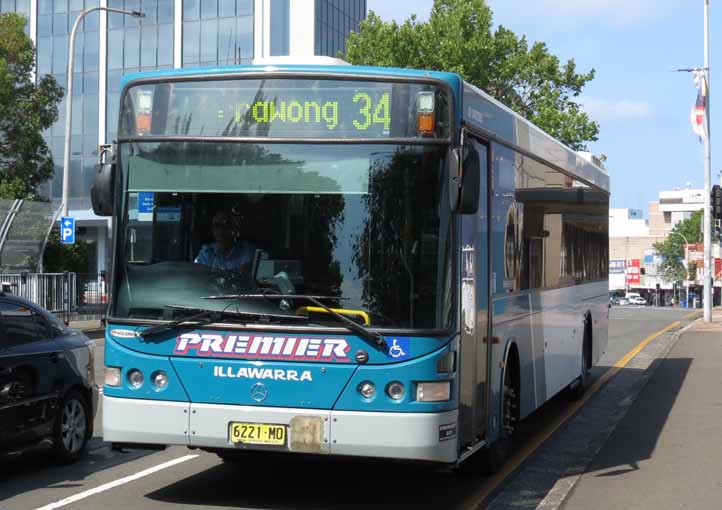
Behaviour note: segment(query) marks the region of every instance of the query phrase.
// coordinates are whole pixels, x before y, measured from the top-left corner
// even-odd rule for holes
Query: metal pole
[[[703,215],[704,221],[704,266],[703,275],[704,279],[703,314],[705,323],[711,322],[712,295],[711,290],[711,213],[710,209],[711,203],[710,191],[711,187],[711,142],[710,137],[711,133],[710,124],[710,84],[709,80],[710,74],[709,19],[709,0],[704,0],[704,76],[706,83],[706,135],[704,141],[704,148],[705,152],[704,163],[704,211]]]
[[[68,216],[68,211],[70,176],[70,171],[69,167],[70,163],[72,116],[73,71],[75,38],[77,29],[80,23],[86,15],[92,12],[101,10],[134,16],[141,18],[146,16],[142,12],[126,10],[108,7],[94,7],[82,11],[78,16],[72,28],[70,38],[67,70],[66,101],[66,114],[63,169],[62,216]]]

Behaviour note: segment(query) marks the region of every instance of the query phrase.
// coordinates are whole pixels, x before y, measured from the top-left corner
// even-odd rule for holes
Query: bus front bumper
[[[229,441],[230,423],[235,422],[287,425],[286,445],[279,447],[249,447],[255,449],[281,450],[292,452],[416,460],[449,463],[457,461],[457,410],[440,413],[405,413],[342,411],[205,404],[117,398],[103,395],[103,439],[113,443],[172,445],[182,445],[201,448],[239,448]],[[314,433],[315,426],[317,439],[309,439]]]

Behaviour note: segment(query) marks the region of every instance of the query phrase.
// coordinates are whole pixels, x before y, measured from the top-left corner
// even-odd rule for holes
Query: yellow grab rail
[[[342,315],[349,315],[359,317],[363,319],[365,325],[367,326],[371,324],[369,315],[365,312],[360,310],[340,309],[334,308],[330,308],[332,311]],[[312,306],[305,306],[303,307],[299,307],[296,311],[296,315],[300,315],[304,312],[324,313],[328,313],[328,311],[322,307]]]

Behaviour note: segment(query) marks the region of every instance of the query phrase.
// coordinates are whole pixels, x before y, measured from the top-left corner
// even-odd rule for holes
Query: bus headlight
[[[394,381],[387,385],[386,390],[389,397],[394,400],[400,400],[404,397],[405,391],[404,385],[400,382]]]
[[[163,371],[156,371],[151,377],[153,384],[157,389],[161,390],[165,388],[168,384],[168,378],[167,374]]]
[[[361,395],[365,398],[369,399],[373,397],[376,393],[376,389],[375,384],[369,381],[365,381],[358,385],[358,390]]]
[[[127,380],[131,387],[136,389],[142,386],[144,379],[143,373],[137,369],[131,369],[127,374]]]
[[[420,402],[437,402],[450,400],[450,381],[443,381],[439,382],[421,382],[417,383],[416,400]]]
[[[112,386],[116,387],[121,385],[121,368],[117,367],[107,367],[106,365],[104,372],[104,384],[108,386]]]

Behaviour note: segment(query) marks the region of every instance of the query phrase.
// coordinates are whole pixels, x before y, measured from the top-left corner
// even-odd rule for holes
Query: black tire
[[[591,326],[588,319],[585,323],[585,328],[582,349],[582,371],[579,378],[577,380],[578,384],[572,388],[567,392],[570,400],[576,401],[581,400],[590,384],[591,380]]]
[[[479,460],[481,468],[481,472],[483,475],[490,476],[499,472],[508,459],[510,447],[510,440],[504,438],[500,438],[488,447],[479,452],[480,457]]]
[[[92,429],[91,415],[87,401],[81,393],[72,389],[63,399],[56,417],[53,432],[54,452],[62,462],[71,463],[79,459],[87,450],[89,440]]]
[[[215,452],[218,456],[224,463],[235,464],[239,464],[244,461],[248,459],[248,453],[241,451],[228,449],[226,450],[218,450]]]
[[[505,369],[501,409],[501,427],[499,436],[495,442],[480,452],[481,471],[488,476],[499,472],[508,459],[512,444],[516,424],[518,420],[519,400],[519,391],[517,387],[516,374],[517,367],[515,363],[511,365],[507,359],[507,369]]]

